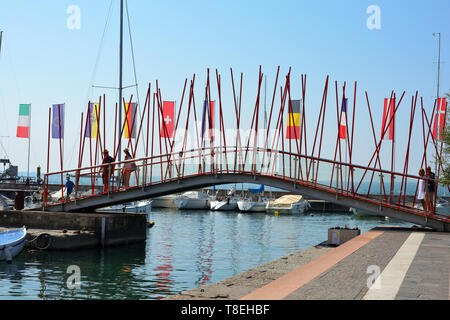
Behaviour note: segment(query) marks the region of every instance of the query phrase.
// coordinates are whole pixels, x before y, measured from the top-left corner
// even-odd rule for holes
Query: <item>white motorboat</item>
[[[264,197],[259,197],[256,199],[243,199],[239,200],[237,204],[240,211],[245,212],[266,212],[266,207],[269,202],[269,199]]]
[[[351,207],[349,210],[353,215],[354,217],[359,218],[377,218],[388,219],[388,217],[381,215],[364,211]]]
[[[300,195],[285,195],[273,201],[269,201],[266,207],[266,213],[291,214],[300,214],[305,212],[310,206],[309,202]]]
[[[152,204],[150,200],[144,200],[140,201],[137,201],[125,204],[116,205],[96,210],[99,212],[136,212],[134,213],[143,212],[147,212],[151,210]]]
[[[179,196],[174,199],[175,206],[179,209],[210,209],[210,201],[215,200],[215,198],[208,195],[202,192],[196,191],[188,191]]]
[[[165,196],[164,196],[152,198],[152,208],[177,208],[177,207],[174,202],[174,200],[180,195],[167,195]]]
[[[222,200],[214,200],[210,201],[210,209],[216,211],[238,211],[238,203],[240,199],[240,197],[236,196],[227,196]]]
[[[441,216],[448,218],[450,217],[450,206],[447,200],[440,198],[438,198],[436,204],[436,215]]]
[[[23,249],[27,232],[26,228],[24,227],[19,229],[7,230],[9,231],[0,232],[0,260],[6,260],[9,264],[14,257],[18,255]]]

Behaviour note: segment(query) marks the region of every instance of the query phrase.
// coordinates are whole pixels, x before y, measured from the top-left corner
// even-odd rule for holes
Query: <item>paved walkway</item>
[[[226,280],[171,296],[165,299],[195,299],[288,300],[325,300],[329,299],[344,300],[397,300],[414,299],[423,300],[427,299],[446,300],[450,299],[450,233],[440,233],[422,229],[408,229],[392,227],[374,229],[335,248],[320,246],[313,247],[270,262]]]

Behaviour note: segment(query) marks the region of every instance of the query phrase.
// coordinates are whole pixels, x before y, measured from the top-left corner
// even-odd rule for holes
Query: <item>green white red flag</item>
[[[31,113],[31,105],[29,104],[20,104],[19,107],[19,116],[17,130],[17,135],[15,135],[19,138],[29,138],[30,136]]]

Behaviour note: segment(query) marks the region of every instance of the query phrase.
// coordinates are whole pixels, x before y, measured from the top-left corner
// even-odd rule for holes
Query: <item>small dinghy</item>
[[[19,254],[23,249],[27,232],[25,227],[19,229],[7,230],[9,231],[0,232],[0,261],[5,260],[9,263],[11,263],[13,258]]]

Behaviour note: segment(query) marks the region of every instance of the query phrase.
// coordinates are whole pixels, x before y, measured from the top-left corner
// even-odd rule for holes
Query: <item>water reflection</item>
[[[376,219],[357,219],[351,215],[339,214],[322,214],[295,216],[272,216],[264,214],[244,214],[229,212],[155,210],[149,214],[149,220],[157,222],[153,228],[148,229],[147,242],[131,246],[66,252],[53,252],[25,251],[15,258],[11,266],[0,261],[0,299],[158,299],[206,284],[216,282],[232,276],[261,264],[291,253],[310,247],[326,240],[328,228],[346,225],[350,227],[360,226],[362,233],[380,224],[409,225],[401,222]],[[67,287],[69,276],[66,269],[71,265],[78,265],[81,271],[81,288],[72,290]]]

